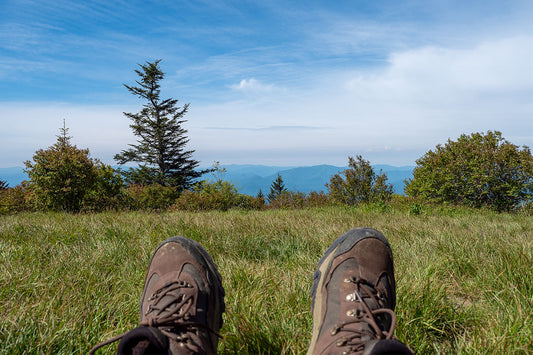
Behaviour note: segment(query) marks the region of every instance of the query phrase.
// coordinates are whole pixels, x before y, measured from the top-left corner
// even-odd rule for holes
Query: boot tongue
[[[353,305],[355,310],[361,312],[365,312],[366,310],[363,305],[363,301],[367,305],[370,310],[374,310],[382,307],[378,304],[377,292],[373,286],[364,281],[359,280],[360,283],[358,284],[356,279],[352,279],[351,283],[353,288],[353,293],[349,294],[348,298],[352,299],[354,303]]]
[[[366,280],[357,279],[359,275],[354,275],[352,270],[357,269],[358,265],[356,260],[352,258],[346,260],[340,264],[335,271],[328,287],[338,286],[337,296],[327,300],[333,302],[340,301],[339,316],[336,326],[338,330],[337,335],[340,339],[349,339],[346,345],[356,345],[376,338],[376,334],[374,330],[367,321],[369,316],[364,304],[371,310],[381,308],[377,301],[377,293],[373,285]],[[335,293],[327,291],[330,296]]]
[[[352,309],[346,313],[351,316],[345,320],[348,321],[342,325],[342,329],[348,331],[355,331],[360,332],[360,338],[362,342],[367,342],[367,341],[375,338],[375,332],[365,320],[367,312],[362,304],[365,302],[371,310],[376,309],[378,305],[373,298],[369,296],[362,290],[357,290],[357,284],[353,284],[353,292],[346,297],[354,300],[350,302]]]

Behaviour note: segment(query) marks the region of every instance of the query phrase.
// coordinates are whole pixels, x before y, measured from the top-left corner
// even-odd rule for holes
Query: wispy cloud
[[[533,106],[530,99],[533,95],[533,23],[530,19],[533,3],[519,1],[447,2],[363,2],[339,1],[332,5],[313,2],[302,5],[283,2],[179,2],[165,1],[156,3],[99,0],[88,2],[66,1],[10,0],[4,4],[0,16],[0,119],[7,130],[0,131],[0,148],[2,161],[27,160],[34,150],[52,144],[64,117],[79,146],[89,147],[94,156],[112,161],[112,156],[134,140],[122,111],[136,112],[142,104],[124,90],[122,83],[134,83],[136,63],[162,58],[162,69],[167,72],[161,95],[192,103],[186,118],[192,146],[204,160],[257,162],[261,159],[282,160],[289,164],[301,164],[304,155],[307,162],[344,164],[347,155],[362,154],[373,162],[410,164],[428,149],[462,133],[498,128],[513,143],[533,146]]]
[[[232,130],[253,131],[291,131],[314,130],[318,130],[323,129],[326,127],[306,126],[270,126],[268,127],[260,127],[256,128],[242,127],[205,127],[205,129],[214,130]]]
[[[202,129],[190,120],[199,141],[198,147],[215,150],[215,146],[205,140],[212,140],[211,130],[219,130],[225,144],[218,149],[238,152],[253,147],[270,147],[274,141],[278,148],[288,150],[308,149],[314,151],[330,152],[330,159],[345,159],[346,155],[362,154],[377,162],[387,163],[394,160],[400,164],[411,164],[427,150],[461,134],[491,130],[503,131],[504,136],[516,144],[533,146],[533,107],[529,98],[533,96],[533,76],[528,74],[532,72],[533,54],[532,37],[519,36],[502,39],[486,40],[468,48],[456,48],[429,46],[390,53],[385,66],[370,71],[361,69],[324,71],[317,74],[316,81],[307,89],[290,90],[284,94],[271,93],[270,100],[263,103],[230,102],[210,107],[201,108],[195,119],[215,118],[212,125],[204,125]],[[279,131],[254,127],[272,128],[285,125],[291,127],[309,127],[313,129],[290,129]],[[226,122],[227,126],[215,125],[221,121]],[[269,126],[264,123],[273,121],[275,125]]]
[[[383,103],[397,107],[413,106],[420,110],[434,110],[432,116],[442,114],[453,120],[460,118],[463,126],[471,120],[482,117],[485,124],[501,125],[506,114],[518,112],[531,113],[530,105],[523,98],[533,94],[533,76],[528,74],[533,71],[533,37],[522,36],[483,42],[471,48],[453,48],[427,47],[394,53],[390,57],[387,69],[377,73],[357,75],[347,82],[347,88],[356,100],[376,105]]]
[[[233,89],[242,91],[247,92],[270,92],[274,90],[275,86],[272,84],[265,84],[253,78],[249,78],[251,79],[244,79],[239,82],[239,84],[229,86]]]

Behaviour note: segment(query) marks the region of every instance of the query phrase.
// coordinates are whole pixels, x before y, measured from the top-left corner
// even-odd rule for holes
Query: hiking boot
[[[117,354],[149,354],[153,353],[176,354],[216,354],[219,336],[218,332],[222,325],[222,315],[225,309],[223,288],[220,275],[212,259],[199,243],[184,237],[172,237],[160,244],[153,254],[148,270],[140,303],[140,327],[99,345],[90,351],[93,352],[100,347],[122,338],[117,350]]]
[[[396,318],[394,311],[396,300],[392,251],[386,238],[376,230],[368,228],[356,228],[341,236],[328,248],[318,265],[311,290],[313,322],[313,332],[308,354],[354,354],[373,353],[371,349],[385,345],[399,346],[398,353],[411,354],[405,345],[396,340],[389,340],[384,344],[379,344],[379,339],[392,339]]]

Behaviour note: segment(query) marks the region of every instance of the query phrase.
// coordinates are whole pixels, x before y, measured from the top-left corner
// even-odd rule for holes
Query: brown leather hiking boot
[[[371,353],[371,349],[376,347],[376,339],[392,339],[396,320],[394,312],[396,298],[392,251],[386,238],[376,230],[368,228],[358,228],[350,231],[336,239],[320,261],[314,276],[314,282],[311,290],[313,321],[313,332],[308,354],[354,354]],[[399,346],[398,353],[411,353],[405,345],[397,341],[385,345]]]
[[[93,352],[100,347],[122,338],[117,350],[117,354],[146,354],[150,353],[179,354],[216,354],[219,336],[218,332],[222,325],[222,315],[225,309],[223,288],[220,275],[212,259],[199,243],[184,237],[172,237],[161,243],[154,253],[149,266],[140,305],[141,322],[140,327],[99,345],[90,351]]]

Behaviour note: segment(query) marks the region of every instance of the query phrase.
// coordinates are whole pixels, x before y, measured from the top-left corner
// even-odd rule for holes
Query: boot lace
[[[148,320],[140,322],[139,326],[156,327],[167,337],[179,343],[188,344],[195,343],[191,333],[199,334],[200,328],[221,338],[219,334],[206,325],[202,323],[191,321],[191,308],[194,303],[194,299],[196,292],[193,285],[185,281],[178,280],[169,282],[153,293],[149,298],[150,303],[144,315]],[[122,339],[128,332],[122,334],[107,340],[97,345],[90,350],[89,354],[92,355],[100,348]],[[151,317],[146,317],[151,314]]]
[[[384,307],[384,296],[365,280],[355,277],[344,279],[344,282],[355,284],[354,292],[347,295],[345,300],[356,303],[355,308],[347,312],[347,316],[355,318],[338,324],[332,328],[331,335],[333,336],[342,331],[349,334],[337,339],[336,346],[346,348],[342,354],[359,354],[363,352],[366,342],[362,337],[369,337],[375,339],[392,339],[394,333],[396,321],[396,315],[392,310]],[[362,322],[368,323],[371,331],[366,330],[361,327],[350,327],[350,325],[361,323]],[[382,329],[384,323],[382,319],[387,316],[390,317],[390,325],[389,329]],[[369,304],[378,306],[374,310]]]

